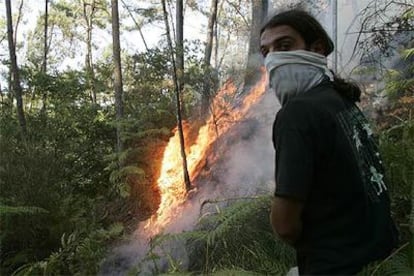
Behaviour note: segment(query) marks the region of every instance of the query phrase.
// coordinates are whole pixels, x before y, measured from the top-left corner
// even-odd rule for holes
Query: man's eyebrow
[[[293,39],[292,37],[288,35],[284,35],[284,36],[279,37],[272,40],[270,44],[274,44],[283,40],[288,39],[293,40]]]
[[[267,48],[268,46],[273,45],[287,39],[292,40],[294,39],[290,36],[288,35],[284,35],[280,37],[278,37],[270,41],[269,43],[263,44],[260,45],[261,49],[263,48]]]

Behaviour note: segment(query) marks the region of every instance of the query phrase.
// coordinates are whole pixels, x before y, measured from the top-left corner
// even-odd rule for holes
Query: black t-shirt
[[[278,112],[273,128],[273,141],[276,151],[276,185],[275,196],[294,198],[303,202],[302,225],[302,234],[296,245],[299,270],[300,274],[356,274],[366,263],[386,257],[396,245],[397,241],[396,229],[390,215],[390,204],[385,181],[383,168],[377,147],[367,120],[359,109],[336,92],[329,81],[293,98]]]

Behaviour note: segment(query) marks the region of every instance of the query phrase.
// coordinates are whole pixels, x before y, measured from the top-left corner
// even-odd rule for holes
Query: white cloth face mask
[[[273,52],[268,54],[265,59],[265,65],[269,75],[269,84],[272,89],[274,89],[277,97],[282,106],[290,99],[300,93],[303,93],[318,85],[327,77],[333,82],[333,75],[327,66],[327,60],[325,56],[313,52],[302,50],[295,51]]]

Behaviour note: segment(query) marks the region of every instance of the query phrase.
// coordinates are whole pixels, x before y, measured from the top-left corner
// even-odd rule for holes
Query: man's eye
[[[263,47],[261,49],[261,55],[262,53],[263,57],[266,57],[269,51],[267,51],[269,50]]]
[[[291,43],[282,43],[278,45],[278,50],[281,51],[289,51],[291,47]]]

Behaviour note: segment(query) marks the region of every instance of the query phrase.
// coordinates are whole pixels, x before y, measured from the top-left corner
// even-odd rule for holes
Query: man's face
[[[265,58],[269,52],[285,51],[305,50],[306,46],[305,41],[297,31],[291,27],[287,25],[281,25],[276,27],[265,29],[261,35],[260,44],[261,48],[261,52]]]

